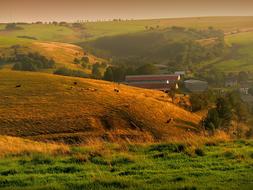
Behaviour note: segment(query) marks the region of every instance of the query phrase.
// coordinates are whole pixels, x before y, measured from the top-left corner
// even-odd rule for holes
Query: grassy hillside
[[[150,142],[164,140],[174,140],[187,138],[199,131],[198,125],[200,117],[184,110],[170,103],[169,97],[165,94],[161,92],[139,89],[105,82],[86,79],[80,79],[35,73],[23,72],[15,72],[0,70],[0,88],[1,92],[0,99],[0,135],[6,135],[24,137],[39,140],[50,140],[63,141],[69,143],[76,143],[94,141],[117,141]],[[113,88],[118,88],[120,92],[115,92]],[[167,123],[168,119],[173,119],[173,122]],[[21,88],[14,88],[20,83]],[[73,84],[77,81],[77,85]]]
[[[31,45],[31,49],[33,49],[45,56],[49,58],[53,58],[55,60],[57,68],[61,67],[65,67],[76,70],[81,70],[87,72],[85,73],[90,73],[91,71],[87,69],[85,69],[80,65],[74,64],[74,58],[81,59],[84,55],[89,58],[89,63],[92,64],[99,62],[99,63],[104,62],[106,62],[106,60],[98,58],[93,55],[86,52],[80,47],[76,45],[66,43],[52,42],[35,42]]]
[[[252,180],[253,176],[253,141],[235,141],[237,142],[217,143],[208,143],[204,146],[190,151],[188,146],[181,144],[173,144],[137,145],[127,145],[123,146],[108,144],[102,146],[80,147],[73,147],[67,155],[56,155],[52,156],[45,154],[21,154],[18,156],[10,156],[0,159],[0,189],[20,189],[25,190],[29,189],[36,190],[46,189],[63,190],[76,190],[87,189],[106,190],[127,189],[131,190],[136,189],[150,190],[157,189],[157,190],[168,189],[176,190],[180,189],[195,189],[250,190],[253,186]]]
[[[187,18],[165,19],[141,20],[118,21],[98,22],[93,22],[83,23],[81,28],[73,27],[70,23],[66,26],[62,26],[50,24],[35,24],[17,25],[23,28],[22,30],[14,30],[8,31],[4,30],[5,26],[4,24],[0,24],[0,52],[4,48],[17,44],[29,47],[33,47],[34,44],[53,42],[78,43],[85,42],[97,39],[101,41],[100,37],[106,37],[110,36],[113,40],[114,36],[121,35],[133,35],[137,33],[145,35],[150,28],[155,28],[159,27],[160,30],[170,27],[175,26],[198,29],[206,29],[211,26],[214,28],[222,30],[227,34],[226,39],[227,44],[236,44],[235,48],[231,48],[225,56],[219,59],[215,59],[200,64],[199,68],[206,69],[212,68],[214,67],[220,70],[228,72],[238,70],[252,70],[251,45],[251,35],[253,27],[253,17],[203,17],[199,18]],[[69,64],[73,56],[63,51],[59,57],[59,62],[63,65]],[[148,48],[147,57],[148,61],[150,58],[150,54],[156,54],[153,50],[158,48],[149,45],[155,44],[152,41],[143,39]],[[176,33],[174,33],[173,39],[179,40],[183,36]],[[120,45],[122,46],[115,48],[119,51],[130,46]],[[35,49],[41,50],[45,52],[44,44],[42,48],[35,45]],[[163,62],[167,62],[168,60],[155,55],[152,57],[161,58]],[[184,36],[184,39],[191,40],[193,36]],[[68,67],[75,69],[75,65],[69,65]],[[137,47],[132,48],[135,54],[139,49],[135,51]],[[60,51],[57,50],[55,55],[60,54]],[[129,51],[125,51],[124,56],[129,53]],[[53,54],[53,52],[48,52],[44,54]],[[161,62],[161,60],[155,60],[155,62]],[[237,33],[233,35],[227,35],[232,33]],[[27,39],[30,37],[35,39]],[[245,45],[245,38],[247,42]],[[110,40],[108,43],[111,44]]]
[[[1,36],[2,38],[6,37],[10,38],[17,40],[17,36],[28,36],[38,38],[36,39],[46,41],[69,42],[77,42],[84,41],[106,36],[110,36],[145,31],[147,26],[148,28],[152,27],[156,28],[158,25],[161,29],[174,26],[180,26],[188,28],[202,29],[206,29],[211,26],[215,28],[223,30],[225,32],[229,32],[237,30],[248,30],[253,28],[253,17],[197,17],[195,18],[183,18],[165,19],[141,20],[119,21],[95,22],[84,23],[82,28],[74,28],[70,26],[69,27],[50,24],[42,25],[43,24],[19,25],[25,30],[9,31],[0,31]],[[0,23],[0,30],[4,29],[5,25]]]
[[[248,71],[252,72],[253,70],[253,58],[252,54],[253,50],[253,34],[252,30],[247,32],[240,32],[230,35],[225,36],[225,40],[228,47],[225,54],[221,57],[213,60],[212,61],[204,62],[200,64],[195,67],[201,70],[216,69],[225,72],[233,72]]]
[[[158,25],[161,29],[174,26],[179,26],[189,28],[202,29],[206,29],[211,26],[215,28],[223,30],[225,32],[230,32],[239,29],[248,29],[253,28],[253,17],[198,17],[194,18],[184,18],[164,19],[142,20],[124,21],[96,22],[86,23],[84,24],[85,28],[82,32],[86,33],[88,37],[83,40],[88,40],[106,36],[111,36],[130,33],[145,31],[147,26],[148,28],[152,27],[156,28]]]
[[[228,57],[227,60],[224,60],[215,64],[215,67],[220,70],[225,71],[237,72],[240,71],[253,71],[253,54],[252,56],[253,50],[253,32],[243,32],[245,33],[241,33],[234,35],[227,36],[226,39],[227,43],[231,46],[232,52],[231,57]]]

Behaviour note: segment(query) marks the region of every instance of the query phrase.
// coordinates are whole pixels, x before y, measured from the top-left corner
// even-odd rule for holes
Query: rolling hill
[[[176,106],[170,102],[170,98],[165,94],[161,92],[140,89],[112,83],[87,79],[71,78],[39,73],[17,72],[5,70],[0,70],[0,127],[1,125],[0,135],[4,135],[27,138],[34,140],[63,142],[71,144],[82,143],[87,143],[99,141],[119,142],[123,141],[132,142],[154,142],[164,140],[178,140],[188,138],[200,131],[199,124],[201,117]],[[119,93],[114,91],[115,88],[119,89]],[[17,85],[22,87],[16,88]]]
[[[206,29],[210,27],[221,30],[226,34],[225,39],[227,45],[231,47],[224,57],[219,58],[202,62],[197,64],[197,69],[203,70],[216,69],[226,72],[233,72],[238,69],[244,71],[252,71],[252,62],[253,60],[251,55],[252,47],[251,39],[253,26],[253,17],[248,17],[207,17],[185,18],[163,19],[116,21],[91,22],[81,23],[79,27],[75,27],[70,23],[65,25],[43,24],[19,24],[19,26],[24,29],[8,31],[4,30],[6,24],[0,24],[0,53],[4,48],[19,44],[27,47],[31,47],[35,44],[57,42],[70,44],[81,44],[97,40],[101,41],[105,37],[109,38],[109,42],[121,36],[137,35],[142,36],[148,31],[153,28],[161,30],[161,31],[174,26],[200,30]],[[154,62],[166,62],[167,58],[162,60],[157,60]],[[175,35],[174,39],[182,38],[181,36]],[[151,50],[147,53],[154,53],[151,46]],[[67,60],[69,56],[65,56],[64,60]],[[68,66],[72,69],[75,65]],[[123,48],[122,46],[118,49],[118,51]],[[149,60],[150,55],[145,59]],[[37,50],[42,50],[39,46]],[[63,60],[61,56],[58,59]],[[153,56],[159,58],[161,56]],[[192,39],[191,36],[188,38]]]

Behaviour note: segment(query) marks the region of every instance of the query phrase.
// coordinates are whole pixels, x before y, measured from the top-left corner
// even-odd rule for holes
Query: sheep
[[[18,84],[18,86],[17,84],[15,88],[20,88],[21,86],[21,84]]]

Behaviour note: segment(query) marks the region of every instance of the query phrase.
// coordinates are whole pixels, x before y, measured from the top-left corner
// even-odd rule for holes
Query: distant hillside
[[[49,141],[47,140],[69,143],[87,143],[97,141],[122,142],[122,141],[139,142],[151,142],[165,140],[177,140],[188,138],[200,131],[198,124],[201,118],[197,115],[184,110],[170,103],[170,99],[166,94],[157,91],[145,90],[107,82],[93,80],[64,77],[46,74],[1,70],[0,73],[0,135],[14,136],[28,138],[34,140]],[[115,88],[119,89],[119,93],[114,91]]]
[[[197,72],[208,71],[212,69],[217,69],[226,72],[234,72],[239,70],[248,71],[253,71],[252,63],[253,59],[251,55],[252,45],[253,17],[248,17],[204,17],[186,18],[164,19],[137,20],[96,22],[78,23],[73,23],[21,24],[17,24],[18,30],[5,30],[6,24],[0,24],[0,54],[6,48],[15,45],[30,47],[34,44],[56,42],[76,44],[91,44],[92,49],[95,45],[99,49],[98,54],[107,54],[113,51],[117,55],[125,51],[122,56],[129,54],[140,54],[149,61],[162,62],[166,63],[170,60],[166,59],[167,50],[171,46],[161,46],[161,36],[158,35],[148,36],[147,33],[151,33],[153,29],[165,30],[169,27],[184,27],[190,29],[201,30],[205,30],[210,27],[221,30],[226,34],[225,40],[227,45],[231,47],[222,57],[218,56],[214,59],[202,61],[196,65]],[[138,35],[143,37],[137,40],[140,44],[133,48],[129,45],[131,41],[136,41]],[[206,45],[214,41],[207,38],[200,41],[202,45]],[[200,37],[195,36],[189,35],[182,37],[187,41]],[[118,43],[118,36],[124,37],[121,42],[124,42],[123,45],[117,46],[113,46]],[[63,53],[60,59],[69,62],[68,54]],[[176,39],[180,38],[181,34],[174,33],[171,39]],[[157,42],[146,40],[147,38],[152,38],[159,41]],[[146,46],[147,51],[142,52],[144,46]],[[107,46],[103,45],[106,41],[110,44]],[[41,49],[41,47],[36,46],[35,48]],[[131,35],[136,37],[129,38]],[[113,44],[109,42],[112,40]],[[76,67],[72,65],[70,67]],[[126,40],[126,45],[124,45]]]
[[[3,67],[7,68],[11,68],[14,63],[13,61],[9,61],[8,60],[13,58],[16,54],[20,54],[37,53],[41,55],[46,57],[48,59],[52,59],[54,60],[56,64],[54,68],[43,70],[43,72],[47,72],[51,73],[57,69],[60,68],[65,67],[69,69],[76,70],[78,70],[86,73],[89,74],[91,73],[91,68],[84,68],[81,64],[77,64],[73,61],[76,59],[80,59],[79,60],[85,57],[89,59],[89,63],[86,63],[91,66],[96,63],[98,62],[99,63],[106,62],[106,60],[98,58],[84,50],[80,47],[76,45],[65,43],[55,42],[51,42],[35,41],[25,45],[17,45],[1,48],[0,49],[0,59],[7,60],[7,61],[3,61]],[[0,60],[0,64],[1,66],[1,62]]]
[[[232,72],[249,71],[253,73],[253,53],[252,55],[253,49],[253,29],[248,30],[250,31],[238,31],[233,34],[228,34],[225,38],[226,43],[229,47],[228,51],[221,57],[204,63],[197,66],[202,70],[207,70],[216,69],[225,72]]]
[[[161,29],[157,28],[147,31],[130,34],[107,37],[100,38],[83,44],[82,45],[85,49],[89,49],[92,53],[98,56],[103,56],[109,58],[124,59],[129,58],[133,60],[140,60],[147,63],[158,63],[168,65],[177,69],[187,69],[188,66],[218,57],[222,54],[224,46],[224,35],[222,31],[211,28],[205,30],[201,30],[179,27],[171,27],[173,28]],[[206,39],[213,39],[208,43],[202,43]]]

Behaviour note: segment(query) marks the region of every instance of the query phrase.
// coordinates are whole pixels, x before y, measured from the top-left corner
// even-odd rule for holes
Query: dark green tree
[[[100,65],[101,64],[97,63],[93,65],[92,68],[92,76],[97,79],[101,79],[102,77],[102,75],[100,69]]]
[[[113,81],[114,80],[113,75],[113,71],[112,67],[108,67],[105,72],[104,75],[103,79],[109,81]]]
[[[216,109],[218,113],[219,117],[222,121],[222,126],[224,127],[228,127],[230,124],[232,117],[232,113],[231,106],[226,98],[222,97],[221,97],[217,99],[216,105]]]
[[[221,119],[220,121],[219,115],[216,109],[214,108],[209,110],[206,118],[204,119],[203,124],[204,128],[207,130],[215,131],[213,130],[220,128],[221,124]]]

